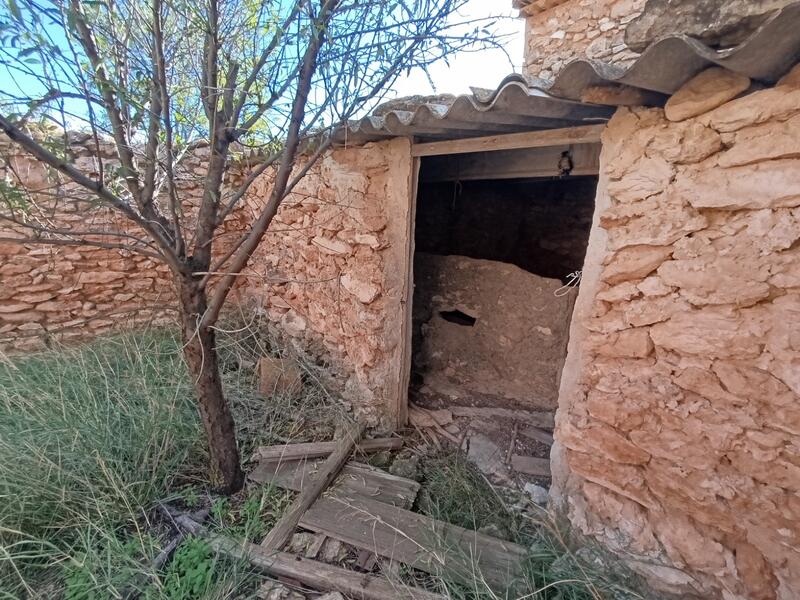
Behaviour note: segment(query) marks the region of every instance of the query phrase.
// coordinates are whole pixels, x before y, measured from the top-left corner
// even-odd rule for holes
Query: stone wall
[[[17,231],[7,223],[0,225],[0,246],[0,351],[23,351],[41,348],[52,339],[67,340],[78,339],[108,330],[117,325],[164,324],[174,312],[173,290],[167,266],[153,259],[121,249],[101,248],[88,245],[64,245],[20,244],[9,240],[30,235],[29,231]],[[35,202],[40,208],[26,215],[24,211],[16,211],[15,218],[66,231],[110,231],[134,235],[140,233],[111,210],[94,205],[73,187],[64,183],[57,174],[32,158],[4,137],[0,141],[0,150],[6,163],[0,173],[9,185],[29,191],[26,202]],[[87,136],[73,136],[70,147],[72,162],[88,172],[96,172],[98,162],[89,149]],[[115,162],[110,147],[101,157],[106,167]],[[196,186],[187,178],[182,192],[189,197]],[[7,206],[3,206],[3,215],[10,215]]]
[[[579,58],[588,58],[623,66],[631,63],[638,55],[627,47],[624,40],[625,27],[644,9],[645,0],[564,0],[560,2],[531,3],[521,12],[526,18],[526,34],[524,72],[531,76],[551,80],[567,63]]]
[[[410,142],[402,139],[355,148],[334,150],[322,158],[281,207],[259,249],[244,272],[230,302],[265,314],[297,349],[329,367],[332,388],[342,392],[373,425],[382,419],[388,427],[396,418],[403,334],[401,317],[387,319],[385,315],[401,315],[406,296],[411,188]],[[80,339],[118,327],[169,323],[174,312],[174,293],[168,266],[125,250],[78,246],[24,244],[0,242],[0,351],[24,351],[42,347],[51,338]],[[3,175],[19,181],[41,205],[52,206],[50,225],[138,233],[111,211],[69,197],[75,192],[70,186],[53,187],[59,178],[6,141],[2,153],[11,159],[11,166]],[[266,174],[254,183],[241,208],[228,218],[214,249],[219,253],[243,231],[269,195],[271,175]],[[180,198],[189,214],[200,198],[207,149],[199,148],[179,171]],[[73,161],[87,171],[95,170],[97,161],[80,135],[72,145]],[[12,227],[0,228],[0,238],[19,237]],[[230,185],[243,173],[233,168]],[[106,168],[115,160],[109,150]]]
[[[554,454],[554,499],[581,533],[598,538],[659,589],[684,598],[788,600],[800,594],[800,284],[800,71],[777,86],[734,99],[740,86],[735,77],[719,73],[703,76],[703,86],[688,84],[662,109],[620,109],[605,131],[595,220],[571,332],[570,347],[562,381]]]
[[[403,316],[408,294],[406,275],[410,258],[410,216],[412,191],[410,142],[403,137],[390,141],[334,151],[326,155],[290,198],[283,204],[250,265],[241,295],[263,312],[293,344],[326,365],[346,399],[352,401],[373,424],[381,420],[387,428],[403,418],[398,414],[405,339]],[[254,211],[270,185],[266,179],[258,183],[247,204]]]

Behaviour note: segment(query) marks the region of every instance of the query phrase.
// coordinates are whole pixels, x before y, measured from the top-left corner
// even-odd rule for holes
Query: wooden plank
[[[552,433],[540,428],[531,426],[519,431],[522,435],[550,446],[554,445],[554,438]]]
[[[435,575],[445,574],[466,584],[474,583],[476,577],[484,579],[491,587],[500,592],[513,588],[521,575],[521,565],[527,551],[521,546],[440,521],[361,496],[344,497],[333,491],[319,498],[300,520],[300,526],[344,542]]]
[[[416,210],[419,184],[419,178],[421,162],[420,158],[412,158],[407,207],[405,214],[405,245],[402,287],[400,293],[401,311],[399,372],[397,378],[397,392],[390,400],[390,410],[394,417],[394,423],[397,428],[402,428],[406,426],[408,419],[408,403],[412,356],[413,352],[412,343],[412,306],[414,285],[413,264],[415,245]]]
[[[360,495],[396,506],[410,508],[419,490],[420,484],[412,480],[396,476],[381,470],[360,463],[348,462],[331,487],[342,496]],[[321,461],[278,461],[262,462],[248,476],[250,480],[259,483],[271,482],[280,487],[298,492],[302,491],[304,484],[311,480],[319,468]]]
[[[329,456],[337,447],[337,442],[313,442],[309,443],[287,444],[257,448],[251,459],[254,462],[265,460],[293,460],[305,458],[317,458]],[[362,440],[356,445],[355,453],[369,453],[387,450],[394,450],[402,447],[404,441],[400,438],[381,438],[369,440]]]
[[[506,419],[519,420],[537,427],[550,428],[554,427],[554,412],[534,412],[530,411],[500,408],[456,406],[449,406],[447,407],[455,417],[472,417],[490,420],[493,418],[502,418]]]
[[[511,459],[511,465],[514,470],[518,472],[534,476],[547,477],[551,477],[550,463],[550,459],[518,455],[513,455]]]
[[[260,545],[268,550],[279,551],[288,541],[294,532],[301,517],[322,493],[326,490],[336,477],[350,456],[356,444],[363,434],[365,427],[362,423],[358,423],[348,428],[337,443],[337,447],[324,462],[317,473],[307,484],[263,540]]]
[[[254,567],[272,576],[290,578],[317,590],[324,591],[336,591],[358,600],[446,600],[443,596],[390,581],[382,577],[359,573],[285,552],[273,552],[266,550],[255,544],[245,542],[241,543],[221,535],[211,534],[201,526],[188,519],[178,517],[178,523],[192,533],[205,538],[213,550],[239,560],[245,560]]]
[[[535,178],[560,176],[559,162],[564,151],[571,151],[573,166],[570,177],[598,175],[601,144],[581,144],[573,146],[567,145],[525,149],[501,150],[489,153],[474,153],[428,157],[420,177],[423,183],[447,181],[463,181],[488,179]]]
[[[517,133],[496,135],[473,138],[416,144],[412,145],[412,156],[417,157],[492,151],[576,144],[596,143],[600,142],[602,132],[606,126],[601,124]]]

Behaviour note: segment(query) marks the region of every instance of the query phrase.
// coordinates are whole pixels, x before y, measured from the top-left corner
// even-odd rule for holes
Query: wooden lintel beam
[[[504,134],[473,138],[416,144],[412,145],[412,156],[418,157],[442,155],[544,147],[561,145],[599,143],[605,124],[600,124],[518,133]]]

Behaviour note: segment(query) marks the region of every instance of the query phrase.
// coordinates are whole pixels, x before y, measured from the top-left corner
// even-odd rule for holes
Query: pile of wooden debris
[[[255,483],[268,483],[297,493],[292,504],[259,544],[238,541],[210,532],[188,515],[179,515],[175,518],[186,531],[205,537],[216,551],[234,558],[243,559],[272,578],[297,587],[330,593],[324,598],[331,600],[344,596],[361,600],[445,600],[440,594],[401,582],[397,576],[402,565],[417,571],[472,585],[476,579],[503,595],[519,583],[526,550],[519,545],[431,518],[411,510],[420,487],[418,482],[351,459],[354,451],[360,454],[398,449],[403,445],[400,438],[362,440],[363,426],[351,426],[336,442],[293,444],[258,449],[255,457],[257,464],[248,477]],[[337,558],[343,547],[349,547],[358,558],[344,567]]]

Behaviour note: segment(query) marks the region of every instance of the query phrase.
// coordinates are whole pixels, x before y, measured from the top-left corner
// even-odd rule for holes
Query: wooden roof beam
[[[605,128],[605,124],[564,128],[508,134],[493,135],[482,137],[414,144],[412,148],[412,156],[418,157],[518,149],[545,147],[563,145],[596,143],[600,142],[602,132]]]

